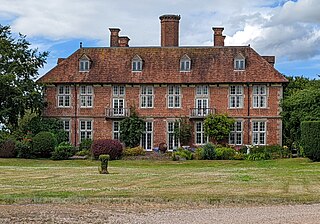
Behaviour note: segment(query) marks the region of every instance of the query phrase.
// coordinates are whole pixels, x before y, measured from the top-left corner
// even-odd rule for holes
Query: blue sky
[[[320,0],[297,0],[293,1],[279,0],[206,0],[191,1],[183,0],[139,0],[131,1],[97,0],[0,0],[0,24],[5,25],[10,25],[14,33],[20,32],[26,35],[33,48],[37,48],[41,51],[49,51],[50,55],[44,68],[39,71],[41,76],[56,65],[57,57],[67,57],[79,48],[80,40],[85,47],[109,47],[109,27],[117,27],[121,29],[120,35],[124,35],[130,38],[130,46],[160,46],[160,27],[159,16],[165,14],[181,14],[180,27],[180,46],[212,46],[213,36],[211,27],[216,26],[223,26],[226,37],[226,45],[231,46],[246,45],[250,44],[260,55],[276,55],[276,68],[283,74],[293,76],[302,76],[319,79],[320,69]]]

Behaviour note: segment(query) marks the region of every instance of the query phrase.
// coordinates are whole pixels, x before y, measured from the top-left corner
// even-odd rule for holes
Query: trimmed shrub
[[[229,160],[234,159],[234,157],[236,153],[236,151],[234,149],[226,147],[222,147],[220,148],[216,148],[216,159],[221,160]]]
[[[122,155],[123,150],[123,146],[122,145],[119,141],[115,140],[106,139],[104,140],[94,140],[91,146],[91,150],[92,156],[96,159],[98,159],[99,156],[103,154],[107,154],[109,155],[111,160],[120,159]]]
[[[108,167],[108,162],[110,158],[110,156],[105,154],[103,154],[99,156],[99,160],[101,161],[101,166],[99,170],[99,173],[102,174],[107,174],[109,173],[107,169]]]
[[[0,158],[15,158],[16,156],[15,141],[11,139],[6,139],[8,140],[3,141],[1,145],[0,146]]]
[[[182,148],[178,148],[176,153],[175,151],[172,156],[174,157],[172,157],[173,161],[181,160],[179,159],[183,158],[187,160],[192,160],[193,158],[193,153],[190,151]]]
[[[313,161],[320,161],[320,121],[305,121],[301,123],[301,143],[304,150],[305,155],[310,159]]]
[[[22,141],[21,142],[17,142],[16,145],[16,150],[18,159],[19,158],[27,158],[25,159],[33,158],[34,156],[32,151],[31,144],[30,142]]]
[[[56,145],[57,145],[57,141],[53,133],[49,132],[40,132],[35,136],[33,137],[32,142],[32,149],[34,157],[39,158],[47,158],[51,157],[52,153],[53,152]]]
[[[145,155],[146,153],[146,151],[141,146],[137,146],[139,147],[129,148],[124,149],[123,155],[126,156],[134,156]]]
[[[50,157],[54,160],[65,160],[74,155],[76,151],[74,146],[72,145],[68,142],[62,142],[56,147],[55,148],[52,154],[52,157]]]
[[[203,148],[201,158],[204,160],[213,160],[217,157],[216,156],[215,146],[211,143],[210,142],[206,144],[201,148]]]
[[[88,150],[92,149],[91,148],[91,147],[93,140],[91,139],[86,139],[82,140],[79,146],[79,151]]]

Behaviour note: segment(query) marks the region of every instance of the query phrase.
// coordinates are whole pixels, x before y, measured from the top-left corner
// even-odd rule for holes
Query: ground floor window
[[[195,143],[199,145],[201,145],[207,143],[207,137],[205,135],[203,122],[199,122],[201,121],[195,123]]]
[[[141,139],[141,146],[146,150],[152,150],[153,144],[153,122],[149,121],[148,121],[146,122],[145,123],[145,132],[142,134]]]
[[[253,121],[252,124],[252,144],[255,145],[266,145],[266,122],[264,121]]]
[[[241,121],[236,121],[233,126],[229,135],[229,144],[236,145],[242,145],[243,139],[243,126]]]
[[[172,150],[178,148],[179,146],[179,142],[177,138],[176,138],[174,133],[175,127],[178,123],[177,123],[173,121],[168,121],[167,124],[167,144],[168,150]]]
[[[69,119],[64,119],[62,120],[63,124],[63,128],[66,133],[67,131],[67,141],[70,142],[71,140],[71,120]]]
[[[80,120],[80,142],[84,140],[85,139],[92,139],[93,128],[93,124],[92,120]]]
[[[113,134],[113,139],[121,141],[120,140],[120,122],[118,121],[113,121],[113,129],[112,129],[113,131],[112,136]]]

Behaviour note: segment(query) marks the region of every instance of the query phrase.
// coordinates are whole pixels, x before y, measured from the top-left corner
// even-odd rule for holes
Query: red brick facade
[[[116,128],[114,123],[122,119],[125,114],[119,118],[116,113],[120,112],[116,108],[126,108],[135,107],[138,114],[150,122],[150,135],[147,136],[149,148],[157,147],[160,143],[172,141],[170,134],[170,122],[182,117],[187,117],[194,126],[194,134],[191,144],[199,143],[199,122],[203,121],[203,114],[199,116],[199,109],[192,108],[207,108],[206,113],[226,113],[242,123],[238,131],[238,144],[281,144],[282,128],[280,113],[280,101],[282,97],[282,84],[288,81],[273,67],[274,60],[272,56],[262,57],[248,46],[242,47],[236,47],[224,46],[224,39],[221,28],[216,28],[214,38],[218,43],[211,47],[181,47],[177,46],[147,47],[128,47],[120,43],[121,37],[117,37],[119,29],[111,29],[111,48],[80,48],[65,60],[59,59],[59,64],[38,81],[47,84],[46,91],[46,99],[48,106],[45,112],[45,116],[56,117],[70,121],[69,127],[71,143],[79,144],[81,135],[83,139],[87,130],[93,139],[109,139],[115,137]],[[162,27],[165,20],[175,18],[176,22],[171,20],[161,32],[175,32],[167,34],[164,42],[178,44],[178,40],[172,38],[178,37],[178,24],[180,16],[165,15],[162,19]],[[114,96],[114,86],[122,86],[124,95]],[[205,86],[206,91],[205,95],[197,95],[198,86]],[[88,62],[88,68],[81,62],[84,57]],[[83,121],[92,121],[92,127]],[[146,85],[150,92],[143,92]],[[181,64],[186,57],[187,64]],[[66,91],[62,86],[68,86]],[[179,108],[169,108],[175,105]],[[88,86],[89,90],[81,86]],[[144,108],[149,103],[149,108]],[[117,106],[123,102],[123,106]]]

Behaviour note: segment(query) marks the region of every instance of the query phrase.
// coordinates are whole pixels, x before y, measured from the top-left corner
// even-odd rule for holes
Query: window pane
[[[113,86],[113,95],[118,95],[118,86]]]

